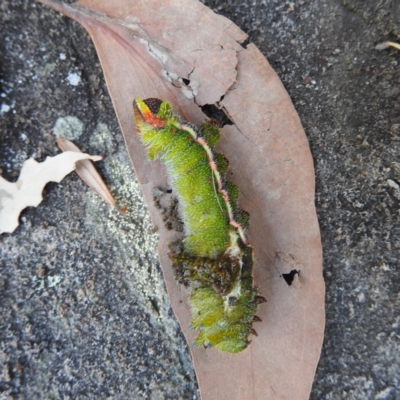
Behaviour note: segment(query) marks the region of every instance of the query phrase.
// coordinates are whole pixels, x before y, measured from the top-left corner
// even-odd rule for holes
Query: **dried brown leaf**
[[[76,172],[85,183],[109,204],[114,207],[116,207],[116,202],[108,188],[90,160],[83,160],[76,163]],[[64,152],[68,151],[72,151],[82,153],[78,146],[77,146],[72,142],[60,136],[57,140],[57,144],[60,149]]]
[[[47,157],[44,162],[39,163],[32,158],[24,162],[19,178],[15,183],[9,182],[0,176],[0,233],[12,232],[18,227],[18,218],[21,211],[28,206],[38,206],[42,200],[42,192],[45,185],[49,182],[59,182],[69,173],[75,169],[76,164],[79,160],[90,159],[96,161],[103,159],[99,156],[91,156],[87,154],[69,151],[53,157]]]
[[[173,238],[173,234],[166,232],[157,209],[152,202],[152,188],[165,185],[165,172],[159,164],[148,162],[135,131],[131,110],[133,97],[157,97],[171,102],[176,112],[189,121],[200,124],[205,118],[197,104],[219,104],[231,118],[234,124],[223,128],[219,149],[230,161],[230,179],[241,189],[240,206],[250,213],[249,239],[256,251],[255,281],[268,303],[260,305],[259,315],[263,320],[255,325],[258,335],[244,352],[233,355],[220,353],[213,349],[191,349],[203,400],[210,399],[308,399],[322,343],[324,326],[324,284],[322,274],[322,255],[319,230],[314,203],[314,169],[308,143],[299,119],[290,99],[277,76],[259,50],[251,43],[244,49],[240,44],[247,36],[229,20],[216,14],[196,0],[157,0],[126,1],[84,0],[70,6],[50,0],[41,0],[78,21],[89,31],[95,44],[105,75],[108,87],[136,173],[140,181],[154,222],[160,229],[159,255],[172,305],[189,344],[197,333],[188,330],[190,318],[185,290],[176,284],[167,254],[167,245]],[[301,270],[298,285],[289,287],[281,275],[293,269]]]

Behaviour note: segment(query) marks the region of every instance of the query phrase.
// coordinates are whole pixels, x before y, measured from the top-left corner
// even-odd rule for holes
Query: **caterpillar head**
[[[169,103],[156,98],[149,98],[144,100],[136,98],[133,102],[134,117],[137,127],[140,133],[144,130],[160,129],[165,128],[169,121],[172,117],[172,112],[171,107]]]

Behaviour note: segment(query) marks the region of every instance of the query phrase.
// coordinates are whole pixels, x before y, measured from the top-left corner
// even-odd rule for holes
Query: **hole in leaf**
[[[250,36],[241,43],[239,44],[243,47],[242,48],[246,49],[248,44],[251,42]]]
[[[217,121],[219,126],[222,127],[226,125],[233,125],[233,123],[230,119],[222,109],[218,109],[215,105],[207,104],[203,106],[200,107],[205,115],[209,118]]]
[[[300,270],[293,269],[288,273],[283,273],[282,276],[287,284],[290,286],[291,286],[296,276],[300,274]]]

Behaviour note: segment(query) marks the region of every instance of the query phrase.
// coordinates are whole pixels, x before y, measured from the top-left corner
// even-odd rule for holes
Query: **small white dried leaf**
[[[9,182],[0,176],[0,233],[12,232],[18,227],[18,218],[21,211],[28,206],[37,206],[42,200],[42,192],[45,185],[50,181],[59,182],[69,173],[75,169],[75,163],[80,160],[87,159],[98,161],[103,158],[100,156],[91,156],[87,154],[68,151],[53,157],[47,157],[44,162],[39,163],[33,159],[26,160],[23,166],[18,181],[14,183]]]

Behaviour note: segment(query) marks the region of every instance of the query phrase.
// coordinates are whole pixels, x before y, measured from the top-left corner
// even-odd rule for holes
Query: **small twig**
[[[400,44],[399,44],[395,42],[387,41],[376,45],[375,48],[375,49],[380,51],[386,49],[391,46],[392,47],[396,48],[396,49],[400,50]]]

